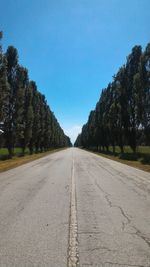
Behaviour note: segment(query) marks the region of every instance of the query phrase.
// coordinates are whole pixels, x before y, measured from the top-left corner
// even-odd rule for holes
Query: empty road
[[[76,148],[70,148],[49,155],[45,157],[0,174],[0,266],[26,266],[73,267],[77,266],[84,267],[150,267],[150,174],[119,163]]]

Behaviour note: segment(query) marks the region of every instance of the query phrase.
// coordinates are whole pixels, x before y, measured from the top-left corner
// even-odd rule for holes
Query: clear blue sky
[[[145,48],[146,44],[150,41],[150,0],[47,0],[0,0],[0,28],[4,31],[3,47],[5,50],[8,45],[13,45],[18,49],[20,62],[24,66],[28,68],[30,79],[35,80],[40,91],[44,93],[48,102],[66,133],[70,135],[74,139],[81,127],[87,120],[89,111],[95,107],[100,95],[101,89],[106,87],[120,66],[125,63],[126,57],[130,52],[134,45],[139,44]]]

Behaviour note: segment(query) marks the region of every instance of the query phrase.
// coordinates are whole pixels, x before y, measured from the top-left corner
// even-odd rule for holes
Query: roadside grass
[[[3,172],[8,170],[19,166],[24,164],[35,160],[46,156],[55,152],[57,152],[66,149],[66,148],[51,149],[51,150],[45,152],[29,155],[27,151],[25,156],[21,157],[16,156],[21,150],[17,148],[16,149],[17,154],[16,154],[15,155],[12,159],[0,160],[0,172]],[[0,154],[1,156],[3,152],[5,156],[6,154],[7,156],[5,149],[0,149]]]
[[[120,148],[116,146],[116,150],[114,155],[113,152],[113,148],[111,147],[109,147],[109,152],[104,151],[100,152],[98,152],[93,149],[88,150],[100,156],[102,156],[109,159],[114,160],[127,165],[140,169],[145,171],[150,172],[150,147],[148,146],[139,146],[136,153],[133,153],[130,147],[128,146],[127,145],[124,149],[124,154],[121,154]]]
[[[139,153],[150,154],[150,147],[148,146],[138,146],[137,149],[137,153]],[[131,146],[126,146],[124,147],[124,151],[125,153],[129,153],[133,154],[133,152],[131,148],[129,147]],[[116,153],[121,153],[121,151],[119,146],[116,146]],[[113,149],[110,145],[109,150],[109,151],[113,152]]]
[[[4,156],[8,156],[8,152],[7,148],[0,148],[0,159]],[[15,156],[23,154],[22,153],[22,149],[18,147],[14,148],[14,154]],[[29,154],[29,150],[27,147],[25,150],[25,154]]]

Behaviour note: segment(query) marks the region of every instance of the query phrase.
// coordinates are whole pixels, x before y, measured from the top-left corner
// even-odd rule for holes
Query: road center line
[[[70,211],[70,215],[69,232],[69,238],[68,261],[68,267],[74,267],[79,266],[79,260],[78,247],[77,230],[78,230],[77,223],[77,215],[76,198],[76,189],[74,171],[74,159],[73,159],[72,163],[72,167],[71,184],[71,198]]]

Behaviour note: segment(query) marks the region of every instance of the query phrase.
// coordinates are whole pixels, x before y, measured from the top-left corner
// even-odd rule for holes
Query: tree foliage
[[[4,54],[0,45],[0,121],[1,133],[3,129],[3,134],[4,144],[8,149],[10,157],[12,157],[14,148],[16,146],[22,147],[23,155],[27,146],[32,154],[35,149],[36,152],[40,151],[41,152],[49,149],[53,147],[57,148],[71,146],[71,143],[69,137],[65,135],[56,118],[54,114],[50,109],[45,98],[45,96],[40,93],[35,82],[29,80],[28,74],[28,70],[20,65],[18,61],[18,54],[17,49],[10,45]],[[2,38],[2,34],[0,31],[0,41]]]
[[[113,81],[104,89],[103,89],[99,100],[94,111],[90,112],[90,114],[87,123],[83,126],[81,134],[76,138],[75,146],[79,146],[87,148],[96,148],[99,150],[108,150],[110,145],[113,147],[113,151],[115,152],[115,145],[119,146],[123,154],[124,150],[124,146],[129,145],[135,153],[138,145],[142,144],[146,145],[150,145],[150,45],[149,43],[143,53],[141,46],[135,46],[128,57],[126,64],[121,67],[113,78]]]

